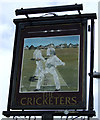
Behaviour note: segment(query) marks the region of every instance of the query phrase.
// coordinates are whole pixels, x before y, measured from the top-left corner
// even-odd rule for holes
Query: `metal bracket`
[[[15,11],[16,15],[20,15],[33,14],[44,13],[57,12],[69,11],[82,10],[83,10],[83,8],[82,4],[74,4],[76,5],[71,5],[59,6],[49,7],[37,8],[23,9],[24,8],[18,9]]]
[[[100,72],[95,72],[92,74],[93,73],[88,73],[89,76],[95,78],[100,78]]]
[[[91,26],[89,24],[88,26],[88,32],[92,31],[91,30]]]
[[[58,15],[52,12],[48,12],[50,13],[45,14],[39,17],[44,17],[50,14],[54,16],[54,17],[58,16]]]

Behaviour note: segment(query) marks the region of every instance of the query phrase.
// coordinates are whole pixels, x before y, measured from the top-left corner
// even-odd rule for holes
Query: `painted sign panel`
[[[24,42],[23,59],[22,70],[20,86],[20,93],[28,92],[41,91],[56,91],[54,90],[63,91],[70,91],[75,92],[79,91],[79,81],[78,77],[79,69],[78,62],[79,64],[79,48],[80,36],[78,35],[74,35],[74,36],[48,37],[30,38],[26,38],[25,37]]]
[[[87,26],[85,19],[84,21],[79,22],[75,23],[47,25],[39,25],[31,26],[25,23],[19,25],[17,33],[15,40],[16,42],[15,46],[16,52],[14,58],[14,60],[16,64],[14,64],[14,68],[12,73],[13,75],[13,82],[12,89],[13,89],[11,97],[11,108],[14,109],[35,109],[33,108],[40,109],[74,109],[78,108],[82,109],[86,107],[86,62],[87,54],[86,56],[87,48],[87,38],[86,40]]]

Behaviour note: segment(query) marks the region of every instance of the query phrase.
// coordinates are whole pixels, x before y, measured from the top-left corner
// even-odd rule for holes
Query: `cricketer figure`
[[[56,67],[62,65],[64,66],[66,64],[60,60],[56,55],[55,53],[55,49],[52,49],[48,52],[50,52],[49,58],[46,60],[45,65],[45,70],[42,69],[42,70],[39,75],[38,80],[35,91],[36,91],[40,90],[41,84],[44,78],[45,74],[50,73],[53,77],[56,88],[55,91],[59,91],[60,89],[60,84],[58,75],[56,71]]]

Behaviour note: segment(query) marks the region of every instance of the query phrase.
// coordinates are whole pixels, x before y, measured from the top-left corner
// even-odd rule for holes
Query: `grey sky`
[[[9,0],[9,3],[8,0],[0,0],[0,75],[1,73],[0,80],[0,96],[1,94],[0,101],[0,118],[2,117],[1,112],[1,111],[6,110],[7,106],[8,93],[9,89],[10,78],[11,68],[12,60],[13,50],[14,40],[15,30],[15,26],[12,19],[21,17],[21,16],[15,17],[15,11],[16,9],[25,8],[30,8],[43,7],[59,5],[66,5],[78,3],[79,4],[83,3],[83,9],[82,13],[92,13],[96,12],[97,14],[98,6],[98,2],[99,0],[64,0],[42,0],[42,3],[41,0],[34,0],[34,3],[33,0],[28,0],[28,2],[25,1],[27,0],[21,0],[19,3],[18,0]],[[94,70],[98,71],[97,64],[97,55],[98,51],[97,36],[98,36],[97,29],[95,31],[95,38],[96,39],[95,46],[95,65]],[[95,100],[95,108],[97,112],[98,110],[97,98],[97,82],[95,82],[95,88],[94,90],[96,99]],[[63,13],[66,14],[70,14],[67,12]],[[96,22],[96,29],[97,27],[97,20]],[[87,80],[89,83],[89,78]],[[72,12],[71,12],[72,14],[74,13]],[[89,73],[89,68],[88,71]],[[61,14],[60,12],[59,14]],[[89,50],[88,51],[89,53]]]

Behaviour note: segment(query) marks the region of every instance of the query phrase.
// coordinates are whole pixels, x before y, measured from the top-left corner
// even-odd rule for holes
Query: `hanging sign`
[[[13,109],[82,109],[86,108],[86,68],[87,62],[86,64],[87,58],[87,20],[81,19],[82,20],[78,19],[59,20],[31,21],[30,19],[26,21],[24,19],[16,22],[16,20],[15,19],[16,29],[14,51],[12,68],[11,79],[11,93],[10,95],[11,99],[10,108]]]

